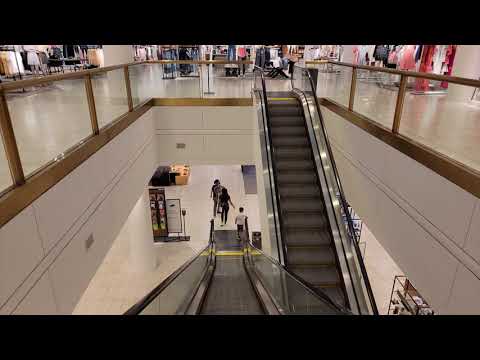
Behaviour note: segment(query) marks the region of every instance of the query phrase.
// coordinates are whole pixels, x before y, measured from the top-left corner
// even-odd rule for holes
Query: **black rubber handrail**
[[[371,285],[369,281],[368,276],[358,244],[359,240],[353,226],[353,221],[349,212],[348,207],[339,175],[333,155],[329,139],[327,135],[323,118],[316,93],[316,90],[310,73],[307,69],[297,66],[295,66],[307,75],[312,92],[312,96],[314,99],[317,112],[318,113],[322,132],[325,139],[325,142],[332,166],[339,192],[342,207],[347,220],[348,231],[347,233],[351,238],[355,251],[363,278],[365,282],[367,293],[372,310],[375,315],[379,315],[378,310]],[[294,83],[293,71],[291,80],[292,88],[295,88]],[[299,90],[303,92],[300,88]]]
[[[126,315],[137,315],[143,310],[165,289],[178,278],[178,276],[184,272],[203,252],[208,251],[210,252],[208,262],[206,269],[207,270],[212,261],[213,255],[211,251],[214,239],[213,234],[213,220],[211,220],[209,243],[207,246],[191,258],[176,270],[144,297],[123,314]]]
[[[256,65],[255,64],[254,69],[260,72],[262,87],[262,93],[263,97],[260,97],[265,109],[265,115],[262,120],[264,124],[264,128],[267,128],[268,134],[264,134],[269,139],[265,139],[270,145],[270,155],[267,148],[267,162],[272,165],[273,174],[270,173],[269,180],[273,177],[274,187],[270,186],[271,192],[272,197],[275,197],[277,206],[276,212],[273,208],[274,214],[278,213],[278,219],[274,216],[275,225],[279,224],[280,230],[280,234],[281,244],[278,244],[279,235],[277,234],[277,247],[280,247],[282,252],[284,261],[286,261],[287,257],[287,251],[285,239],[286,239],[284,231],[285,227],[283,224],[282,218],[280,214],[280,200],[278,192],[278,185],[276,177],[277,170],[273,156],[273,147],[271,143],[272,136],[270,126],[270,114],[268,104],[268,99],[264,74],[262,68]],[[277,226],[275,226],[275,231],[277,232]],[[255,77],[254,79],[254,86],[255,84]],[[275,186],[275,192],[273,189]]]

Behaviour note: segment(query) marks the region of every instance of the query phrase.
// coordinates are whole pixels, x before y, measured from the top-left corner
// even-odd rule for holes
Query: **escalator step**
[[[281,198],[288,198],[292,197],[297,198],[305,198],[320,197],[321,193],[319,187],[315,184],[287,184],[279,186],[279,193]]]
[[[288,265],[315,265],[330,264],[335,262],[335,257],[333,251],[330,246],[324,245],[323,246],[299,247],[291,246],[287,246]]]
[[[316,288],[322,291],[328,296],[336,303],[342,306],[346,306],[346,303],[343,291],[341,287],[341,286],[330,287],[314,286]]]
[[[303,172],[298,171],[290,173],[283,173],[283,172],[278,174],[277,179],[279,185],[284,184],[317,184],[317,177],[315,171],[307,171]]]
[[[320,197],[315,198],[311,199],[286,198],[282,199],[280,206],[283,212],[293,213],[298,212],[302,213],[307,212],[311,212],[313,211],[318,213],[323,211],[323,204]]]
[[[280,160],[276,161],[276,167],[280,173],[280,171],[289,171],[308,170],[314,170],[314,164],[312,161],[304,160],[297,161],[293,160]]]
[[[269,113],[271,118],[278,116],[303,116],[303,112],[301,107],[297,106],[273,106],[269,103]]]
[[[285,232],[287,245],[331,245],[331,239],[327,230],[314,230],[292,229]]]
[[[301,116],[272,116],[270,120],[271,122],[272,127],[275,126],[304,126],[304,118]]]
[[[334,262],[330,264],[326,264],[322,266],[289,266],[289,268],[293,273],[314,286],[320,286],[323,284],[339,284],[340,282],[338,271]]]
[[[281,160],[307,160],[312,159],[312,154],[309,148],[305,147],[304,148],[298,147],[293,148],[291,147],[276,147],[274,153],[276,159]]]
[[[307,229],[322,229],[326,228],[327,224],[324,217],[322,212],[318,211],[319,212],[285,212],[283,215],[283,222],[285,226],[289,229],[293,228],[300,229],[298,228]]]
[[[309,143],[307,137],[305,136],[300,136],[288,135],[284,136],[280,135],[281,136],[274,136],[272,133],[272,145],[276,147],[285,146],[305,147],[309,148]]]
[[[305,126],[272,126],[271,128],[271,132],[273,137],[278,136],[307,136],[307,134]]]

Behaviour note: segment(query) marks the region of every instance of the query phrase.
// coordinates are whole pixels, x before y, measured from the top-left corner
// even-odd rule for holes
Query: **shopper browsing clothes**
[[[237,235],[239,240],[241,240],[241,238],[240,234],[246,229],[245,224],[247,217],[244,213],[244,209],[245,208],[241,207],[239,209],[239,214],[235,219],[235,223],[237,226]]]
[[[210,196],[213,200],[214,204],[213,209],[213,217],[215,218],[217,214],[218,206],[219,202],[219,198],[222,192],[222,190],[223,188],[218,179],[217,178],[214,182],[214,185],[212,186]]]
[[[222,226],[226,225],[227,221],[228,213],[229,209],[229,205],[232,205],[233,208],[235,208],[234,204],[231,201],[231,199],[226,188],[222,188],[222,192],[219,198],[219,206],[220,204],[222,210],[221,215],[222,224],[220,225]]]

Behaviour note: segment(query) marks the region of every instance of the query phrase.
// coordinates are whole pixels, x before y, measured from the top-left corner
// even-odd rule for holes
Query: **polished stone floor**
[[[75,314],[122,314],[180,266],[208,244],[210,225],[213,209],[213,203],[209,196],[211,187],[214,179],[218,178],[228,190],[236,209],[230,209],[227,226],[220,226],[219,217],[215,218],[215,230],[235,230],[234,218],[238,213],[237,209],[241,206],[245,208],[245,212],[248,217],[250,231],[260,231],[260,221],[258,199],[257,194],[246,194],[240,165],[226,166],[192,166],[189,185],[165,187],[167,199],[180,198],[182,208],[187,208],[186,225],[187,233],[191,238],[190,242],[154,243],[154,249],[157,259],[157,267],[154,271],[146,272],[139,272],[133,271],[129,258],[129,244],[128,231],[121,231],[73,312]]]
[[[65,80],[23,96],[7,96],[8,104],[25,174],[30,174],[91,134],[89,112],[83,80]],[[475,101],[453,102],[443,95],[417,95],[407,94],[399,133],[407,136],[475,169],[480,171],[480,103]],[[171,79],[164,79],[160,64],[135,65],[130,72],[132,91],[135,105],[151,97],[199,97],[201,92],[200,78],[190,77]],[[397,90],[381,87],[366,76],[362,75],[357,82],[354,110],[389,128],[392,126]],[[104,126],[125,112],[127,108],[126,93],[122,69],[96,76],[92,79],[96,104],[96,109],[100,127]],[[331,98],[347,106],[350,86],[351,72],[345,71],[338,73],[320,73],[318,77],[317,95]],[[227,78],[218,70],[213,83],[214,94],[204,96],[213,97],[250,97],[253,80],[251,73],[244,78]],[[0,151],[0,190],[4,189],[12,183],[3,148]],[[290,89],[290,80],[267,80],[267,89],[281,91]],[[394,76],[385,82],[398,80]]]
[[[402,271],[375,237],[369,230],[365,223],[363,223],[360,241],[360,246],[361,250],[364,255],[364,260],[369,279],[378,309],[380,315],[386,315],[388,311],[394,277],[398,275],[403,275]]]

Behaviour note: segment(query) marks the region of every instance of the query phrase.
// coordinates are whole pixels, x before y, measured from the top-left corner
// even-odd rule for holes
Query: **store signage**
[[[166,199],[166,209],[168,229],[169,233],[181,233],[182,229],[181,210],[180,199]]]

